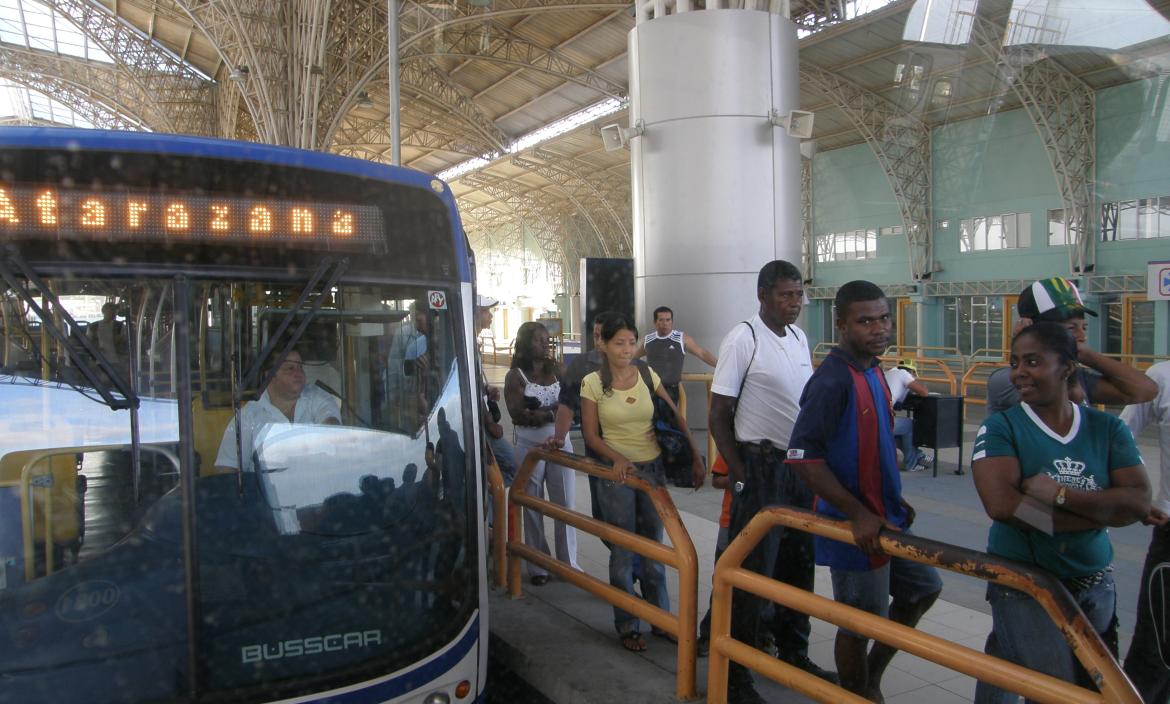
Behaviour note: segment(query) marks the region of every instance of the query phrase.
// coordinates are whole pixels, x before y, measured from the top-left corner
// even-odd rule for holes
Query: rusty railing
[[[1054,704],[1141,704],[1141,698],[1063,585],[1051,575],[1035,567],[908,534],[886,531],[879,537],[885,553],[993,582],[1030,594],[1060,628],[1076,656],[1100,691],[1095,692],[817,595],[741,568],[743,560],[773,527],[783,526],[854,545],[849,522],[828,519],[806,510],[774,506],[761,510],[724,552],[717,565],[714,580],[708,687],[708,704],[725,704],[729,658],[775,681],[822,702],[862,703],[868,701],[730,637],[731,594],[734,587],[834,624],[1038,702]]]
[[[645,621],[677,638],[676,696],[682,700],[696,697],[696,650],[698,562],[695,549],[666,487],[652,485],[636,476],[627,476],[624,485],[649,496],[671,541],[671,547],[543,499],[527,495],[525,488],[537,462],[546,461],[609,481],[615,481],[616,475],[610,467],[576,455],[539,449],[529,449],[509,492],[509,521],[514,530],[510,530],[507,544],[509,593],[514,597],[522,596],[521,560],[526,560],[547,570],[560,578]],[[576,569],[522,543],[522,508],[531,509],[650,559],[675,568],[679,577],[678,616],[674,615],[586,573]]]

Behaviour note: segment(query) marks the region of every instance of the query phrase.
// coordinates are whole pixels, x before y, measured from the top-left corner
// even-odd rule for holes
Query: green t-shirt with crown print
[[[986,457],[1011,456],[1018,458],[1022,481],[1043,471],[1070,489],[1089,491],[1103,490],[1111,486],[1111,471],[1143,463],[1129,428],[1115,416],[1090,408],[1073,405],[1074,420],[1068,434],[1062,437],[1046,426],[1026,403],[1020,403],[1004,411],[988,417],[978,431],[973,449],[972,462]],[[1106,529],[1056,533],[1053,537],[1036,530],[1024,530],[996,520],[989,532],[988,553],[1037,565],[1062,578],[1086,576],[1102,570],[1112,562],[1113,551]]]

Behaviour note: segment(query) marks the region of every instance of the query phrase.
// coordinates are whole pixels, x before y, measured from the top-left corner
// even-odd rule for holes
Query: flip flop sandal
[[[643,652],[647,650],[647,645],[645,640],[641,633],[636,632],[632,632],[620,636],[620,640],[622,647],[631,652]]]

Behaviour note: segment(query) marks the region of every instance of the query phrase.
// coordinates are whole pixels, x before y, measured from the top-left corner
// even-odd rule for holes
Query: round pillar
[[[749,317],[758,309],[755,284],[759,268],[772,259],[785,259],[801,267],[800,178],[799,140],[769,119],[800,108],[797,26],[783,16],[757,10],[717,9],[681,12],[640,22],[629,34],[630,125],[642,134],[631,138],[633,238],[639,329],[651,330],[650,311],[663,304],[674,309],[676,325],[714,353],[725,333],[736,323]]]

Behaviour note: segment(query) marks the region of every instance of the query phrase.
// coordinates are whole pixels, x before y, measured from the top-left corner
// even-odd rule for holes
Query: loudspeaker
[[[580,280],[582,289],[580,298],[582,351],[586,353],[593,348],[592,332],[593,320],[598,313],[609,311],[620,312],[627,316],[631,322],[635,320],[634,265],[633,259],[616,258],[582,258],[580,262]]]
[[[605,151],[610,152],[622,149],[625,145],[622,133],[622,128],[619,124],[615,123],[609,125],[603,126],[600,131]]]

